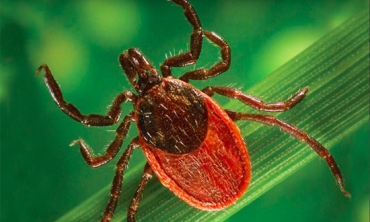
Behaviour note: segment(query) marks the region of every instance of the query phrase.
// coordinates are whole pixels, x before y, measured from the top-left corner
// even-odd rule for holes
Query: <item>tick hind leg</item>
[[[36,70],[37,75],[43,68],[45,72],[44,80],[54,101],[60,109],[70,117],[75,120],[85,125],[90,126],[105,126],[112,125],[118,122],[121,114],[121,110],[120,105],[124,102],[133,100],[133,95],[131,92],[127,91],[118,95],[113,102],[106,116],[95,114],[83,115],[73,104],[67,103],[64,99],[61,91],[51,72],[49,68],[45,63]]]
[[[239,90],[235,88],[226,87],[218,86],[208,86],[201,90],[209,96],[213,96],[215,92],[216,93],[227,97],[236,99],[253,108],[257,110],[263,111],[274,112],[280,112],[288,110],[292,108],[305,98],[306,94],[308,90],[308,86],[299,91],[291,97],[285,102],[265,103],[265,102],[257,98],[250,95],[245,94]]]
[[[350,193],[346,191],[344,185],[341,173],[337,164],[335,160],[328,150],[325,148],[317,141],[311,137],[306,133],[302,131],[295,126],[289,124],[275,117],[267,115],[251,114],[237,112],[226,110],[227,114],[231,117],[231,119],[235,121],[240,120],[249,120],[262,123],[271,126],[275,126],[297,138],[297,139],[306,143],[321,157],[325,160],[336,180],[338,184],[340,189],[346,197],[350,197]]]
[[[130,158],[135,148],[139,147],[139,143],[138,136],[131,141],[131,142],[117,163],[115,176],[114,177],[111,188],[110,195],[110,199],[107,205],[103,215],[102,222],[109,222],[113,217],[121,192],[121,188],[123,181],[123,174],[125,170],[126,169]]]
[[[147,163],[144,169],[144,171],[142,177],[135,193],[131,201],[130,205],[128,209],[127,221],[131,222],[135,221],[135,216],[137,212],[140,200],[141,200],[142,194],[147,184],[152,177],[153,176],[153,172],[151,168],[148,163]]]

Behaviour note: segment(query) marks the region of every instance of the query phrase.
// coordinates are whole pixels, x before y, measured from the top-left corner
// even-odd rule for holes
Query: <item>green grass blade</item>
[[[369,15],[367,11],[355,16],[327,35],[246,92],[261,98],[266,101],[284,100],[305,86],[309,86],[310,90],[306,99],[291,111],[274,115],[297,126],[308,133],[329,149],[367,122],[369,118],[369,26]],[[191,207],[176,197],[171,192],[161,185],[157,179],[153,179],[145,190],[137,217],[137,221],[223,221],[239,210],[298,170],[311,160],[318,157],[306,144],[301,143],[272,127],[267,127],[260,124],[248,122],[238,122],[240,128],[249,148],[253,167],[252,181],[249,189],[240,201],[226,210],[218,212],[204,212]],[[99,192],[63,216],[57,221],[99,221],[108,199],[109,185]],[[129,202],[139,180],[145,160],[141,164],[130,169],[125,173],[124,185],[118,208],[115,214],[114,221],[120,221],[125,220]],[[250,112],[256,112],[237,101],[233,101],[223,106],[229,109]]]

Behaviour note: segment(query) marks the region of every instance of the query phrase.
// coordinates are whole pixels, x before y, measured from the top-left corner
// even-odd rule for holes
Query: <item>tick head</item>
[[[130,48],[122,53],[119,59],[122,67],[129,80],[139,94],[143,94],[155,85],[159,84],[162,80],[161,77],[156,70],[139,50],[135,48]]]

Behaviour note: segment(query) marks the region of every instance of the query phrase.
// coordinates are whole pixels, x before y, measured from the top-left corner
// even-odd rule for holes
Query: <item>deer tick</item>
[[[189,80],[203,80],[217,76],[228,70],[231,62],[231,51],[227,42],[215,32],[203,30],[199,19],[192,5],[186,0],[171,0],[182,7],[186,18],[193,28],[190,38],[190,48],[187,52],[167,58],[160,67],[162,76],[157,71],[138,49],[131,48],[123,52],[118,58],[121,66],[137,94],[127,90],[117,95],[106,115],[90,114],[85,116],[73,105],[64,100],[60,89],[47,65],[41,65],[36,72],[45,71],[44,79],[51,95],[58,107],[71,118],[87,126],[106,126],[115,124],[120,120],[121,110],[120,105],[125,102],[132,103],[134,111],[125,116],[116,130],[116,137],[102,156],[94,156],[90,149],[82,139],[74,141],[70,145],[78,144],[82,155],[89,166],[98,167],[112,160],[117,154],[132,122],[136,122],[139,135],[131,141],[118,162],[110,193],[110,198],[101,221],[111,221],[120,193],[124,172],[134,149],[141,147],[147,160],[142,177],[128,209],[127,221],[134,221],[143,190],[154,173],[164,186],[168,188],[177,196],[193,207],[208,211],[221,210],[235,203],[247,190],[251,177],[251,165],[247,149],[239,130],[234,121],[249,120],[277,127],[309,145],[316,153],[326,161],[341,190],[347,196],[351,195],[345,190],[340,171],[332,155],[317,141],[296,127],[272,116],[246,113],[223,109],[211,98],[214,93],[238,100],[255,109],[270,112],[282,112],[290,109],[300,102],[306,95],[308,87],[302,89],[284,102],[268,103],[233,88],[218,86],[209,86],[199,90],[189,84]],[[187,72],[177,79],[171,73],[172,67],[183,67],[196,63],[201,52],[203,36],[220,48],[221,61],[208,69],[202,68]]]

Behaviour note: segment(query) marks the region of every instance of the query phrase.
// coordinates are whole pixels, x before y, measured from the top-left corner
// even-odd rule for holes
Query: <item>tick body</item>
[[[220,210],[236,202],[247,189],[250,179],[251,169],[250,162],[246,147],[238,128],[224,110],[207,95],[180,80],[164,78],[161,84],[150,91],[148,95],[138,101],[138,123],[140,143],[149,164],[164,185],[179,197],[194,207],[205,210]]]
[[[44,79],[51,95],[58,107],[71,118],[87,126],[106,126],[115,124],[120,121],[122,103],[129,102],[133,105],[133,111],[123,118],[116,131],[116,136],[102,156],[94,156],[90,149],[82,139],[73,141],[71,145],[78,144],[83,157],[90,167],[98,167],[112,160],[117,154],[132,122],[136,122],[138,136],[133,139],[117,162],[116,172],[112,184],[109,200],[101,221],[111,221],[120,195],[123,182],[123,175],[134,149],[141,147],[147,160],[142,177],[128,209],[127,221],[134,221],[141,197],[145,187],[154,174],[158,177],[162,184],[167,187],[177,196],[192,206],[207,211],[221,210],[235,203],[247,190],[251,177],[251,165],[246,146],[238,128],[234,122],[241,120],[250,120],[277,127],[309,145],[316,153],[326,161],[342,192],[349,197],[349,193],[345,190],[341,173],[333,157],[320,143],[296,127],[270,115],[252,114],[223,109],[211,98],[215,93],[224,96],[238,100],[255,109],[268,112],[282,112],[290,109],[299,103],[306,95],[308,88],[303,88],[285,102],[266,103],[259,99],[243,93],[237,89],[219,86],[209,86],[199,90],[189,84],[189,80],[203,80],[217,76],[228,70],[231,63],[231,51],[227,42],[216,33],[203,30],[196,12],[187,0],[171,0],[182,7],[186,18],[193,28],[190,40],[190,51],[166,59],[160,67],[162,75],[156,70],[138,49],[131,48],[123,52],[118,58],[123,70],[136,92],[125,91],[116,96],[106,115],[94,114],[84,115],[72,104],[66,102],[48,66],[44,64],[37,69],[37,73],[44,69]],[[200,55],[204,36],[220,48],[221,61],[208,69],[201,68],[185,73],[178,80],[171,73],[172,67],[181,67],[195,64]]]

